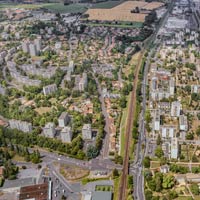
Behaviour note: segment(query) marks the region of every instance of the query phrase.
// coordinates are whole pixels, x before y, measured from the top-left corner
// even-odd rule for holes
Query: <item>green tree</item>
[[[153,195],[152,191],[148,190],[145,191],[145,196],[146,200],[152,200]]]
[[[150,168],[150,162],[151,160],[149,156],[146,156],[143,161],[144,167],[146,168]]]
[[[200,136],[200,127],[199,125],[196,131],[196,135],[199,136]]]
[[[194,183],[192,183],[190,187],[191,191],[194,195],[199,195],[200,193],[198,184]]]
[[[156,141],[157,145],[161,145],[162,141],[160,134],[159,133]]]
[[[94,146],[90,145],[87,149],[87,153],[86,154],[89,160],[90,159],[97,157],[99,152],[97,148]]]
[[[158,146],[155,151],[155,155],[159,158],[160,158],[165,155],[164,154],[164,153],[161,146]]]
[[[165,189],[171,189],[174,185],[175,183],[174,176],[168,174],[164,174],[163,179],[162,187]]]
[[[115,169],[117,168],[113,169],[112,174],[113,178],[119,177],[119,173],[117,169]]]

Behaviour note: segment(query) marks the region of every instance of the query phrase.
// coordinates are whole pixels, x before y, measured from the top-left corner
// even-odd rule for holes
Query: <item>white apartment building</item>
[[[182,131],[188,131],[188,125],[187,116],[183,115],[180,115],[179,118],[179,129]]]
[[[72,132],[71,127],[67,126],[63,128],[60,133],[61,138],[62,142],[66,143],[70,143],[72,140]]]
[[[53,93],[57,91],[57,87],[56,84],[53,84],[43,87],[43,91],[44,95],[48,95]]]
[[[180,115],[181,107],[181,103],[178,101],[174,101],[173,103],[172,101],[171,108],[171,116],[174,117],[179,117]]]
[[[177,138],[172,138],[171,143],[171,158],[173,159],[177,159],[178,157],[178,150],[179,152],[178,142]]]
[[[43,129],[43,132],[45,136],[50,138],[54,138],[56,132],[54,123],[48,122],[50,123],[47,123]]]
[[[63,112],[60,116],[58,120],[59,126],[60,127],[64,127],[69,123],[70,119],[69,115],[67,114],[69,113]]]
[[[15,129],[28,133],[32,131],[32,124],[27,122],[13,119],[11,119],[10,121],[9,119],[9,124],[11,129]]]
[[[88,140],[92,139],[92,133],[91,124],[84,124],[83,128],[82,129],[82,137],[84,140]]]

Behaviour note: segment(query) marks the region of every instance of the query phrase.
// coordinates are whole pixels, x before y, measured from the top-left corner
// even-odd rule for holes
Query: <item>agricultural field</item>
[[[11,4],[7,3],[9,4],[1,4],[0,7],[0,11],[1,9],[12,8],[16,8],[33,9],[44,8],[49,10],[53,12],[64,13],[82,13],[86,11],[87,9],[88,8],[83,5],[76,4],[68,5],[64,6],[63,4],[59,3],[51,3],[37,4],[31,5],[33,4]]]
[[[114,21],[112,20],[119,21],[125,21],[140,22],[144,22],[145,20],[145,18],[148,14],[148,10],[149,12],[152,10],[160,7],[164,5],[163,4],[158,2],[149,3],[140,1],[129,1],[122,3],[114,7],[111,7],[115,4],[114,3],[102,4],[103,5],[95,8],[90,9],[85,13],[89,15],[88,19],[90,20],[109,21]],[[132,13],[130,12],[136,8],[137,7],[138,7],[142,10],[146,10],[145,13],[139,12],[141,13]],[[110,10],[109,7],[109,6],[111,6]]]
[[[103,2],[94,4],[92,7],[94,9],[110,9],[121,4],[123,2],[117,1],[106,1],[108,2]]]

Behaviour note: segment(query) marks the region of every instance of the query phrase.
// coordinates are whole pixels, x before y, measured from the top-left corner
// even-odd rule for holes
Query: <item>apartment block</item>
[[[61,130],[60,134],[62,142],[66,143],[70,143],[72,140],[72,132],[71,127],[67,126],[66,126]]]
[[[53,138],[54,138],[56,132],[54,123],[48,122],[50,123],[47,123],[43,129],[43,133],[46,137]]]
[[[78,87],[79,87],[79,91],[84,91],[87,85],[87,74],[85,73],[83,73],[82,78],[80,80]]]
[[[92,133],[91,124],[84,124],[83,128],[82,129],[82,137],[84,140],[88,140],[92,139]]]
[[[38,52],[37,53],[36,45],[34,44],[30,44],[29,47],[30,55],[33,56],[37,56]]]
[[[188,125],[187,116],[183,115],[180,115],[179,118],[179,129],[182,131],[188,131]]]
[[[171,116],[174,117],[179,117],[180,115],[181,107],[181,103],[178,101],[174,101],[173,103],[172,101],[171,108]]]
[[[16,129],[27,133],[32,131],[32,124],[27,122],[13,119],[11,119],[10,121],[9,119],[9,124],[11,129]]]
[[[171,158],[173,159],[177,159],[178,158],[178,154],[179,150],[178,142],[177,138],[172,138],[171,143]]]
[[[159,131],[160,129],[160,111],[159,110],[155,110],[153,116],[153,130],[155,131]]]
[[[57,87],[56,84],[53,84],[43,87],[43,91],[44,95],[48,95],[53,93],[57,91]]]
[[[58,120],[59,126],[60,127],[64,127],[69,123],[70,119],[69,115],[67,114],[69,113],[63,112],[60,116]]]

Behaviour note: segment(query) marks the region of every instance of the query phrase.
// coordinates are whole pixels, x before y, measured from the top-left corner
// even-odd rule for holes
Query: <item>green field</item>
[[[78,12],[82,13],[86,11],[87,9],[88,8],[83,5],[77,4],[73,4],[64,6],[63,4],[59,3],[47,3],[43,4],[2,4],[0,5],[0,9],[11,8],[22,8],[31,9],[44,8],[49,10],[53,12],[64,13],[78,13]]]
[[[90,26],[102,26],[109,27],[124,28],[141,28],[143,25],[143,23],[139,22],[133,22],[131,25],[130,23],[128,24],[124,23],[116,24],[100,23],[88,23],[85,25]]]
[[[106,1],[108,2],[103,2],[94,4],[92,7],[92,8],[99,9],[109,9],[114,7],[122,3],[123,2],[117,1]]]

